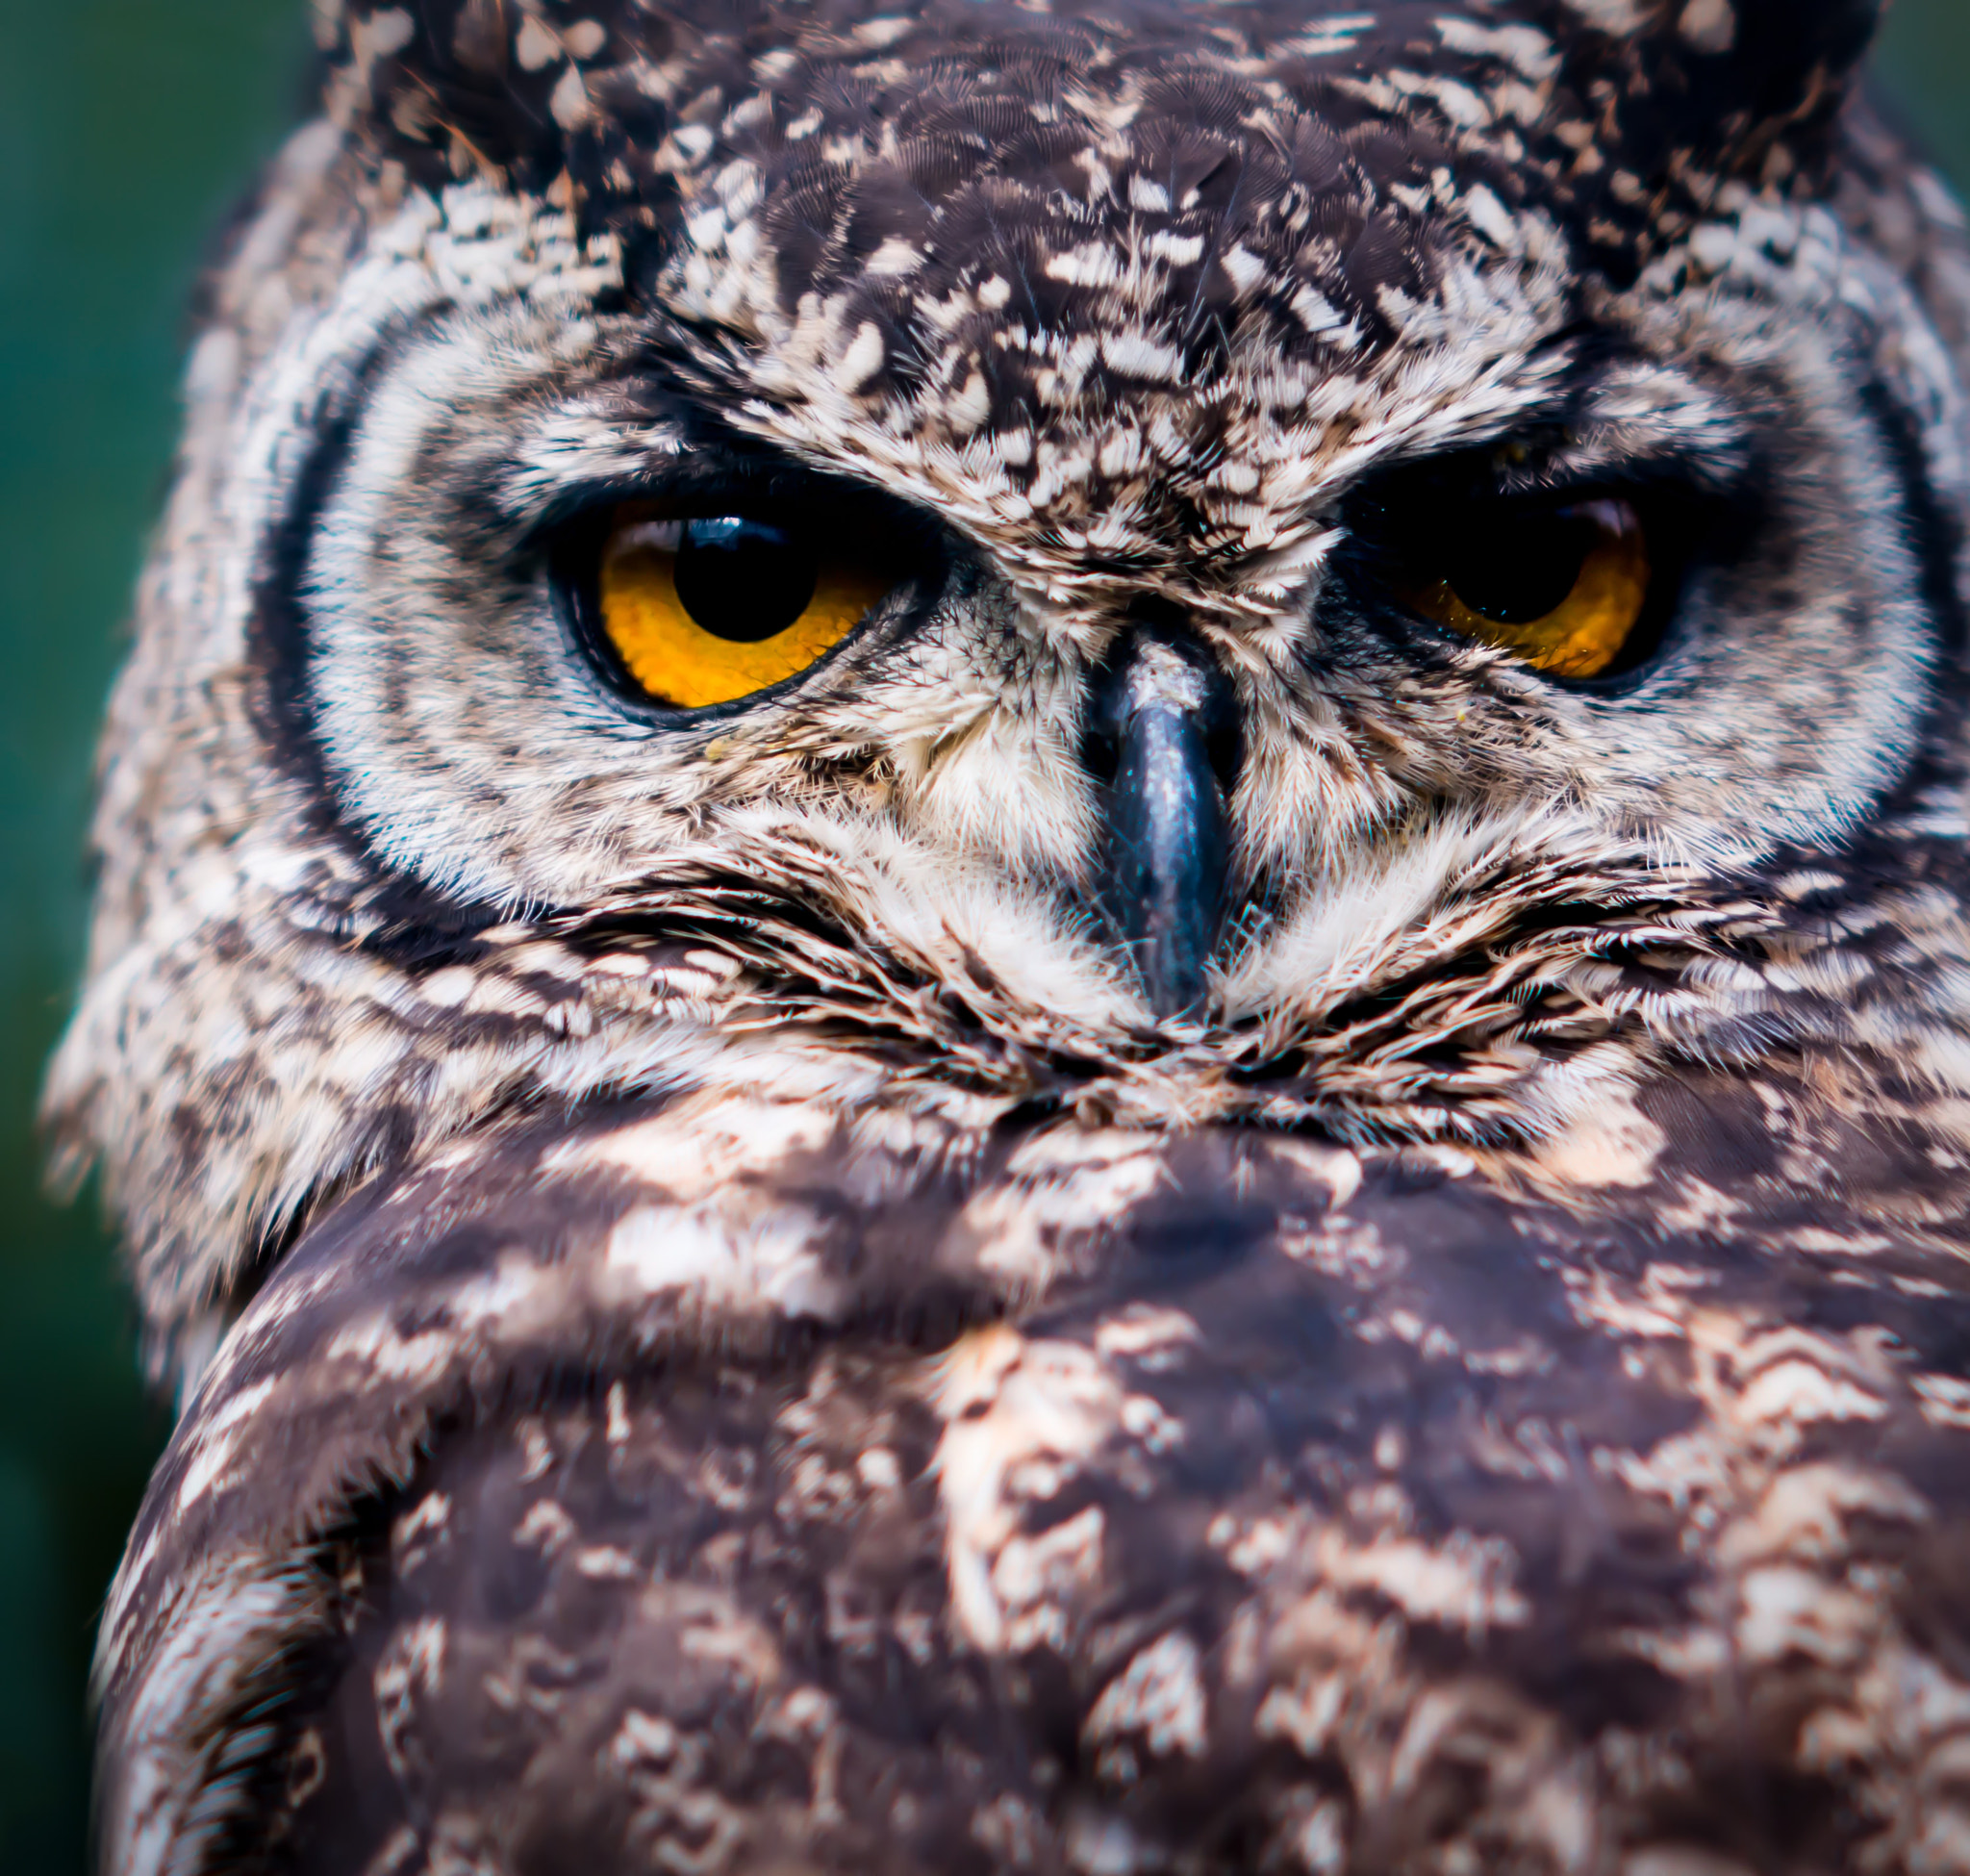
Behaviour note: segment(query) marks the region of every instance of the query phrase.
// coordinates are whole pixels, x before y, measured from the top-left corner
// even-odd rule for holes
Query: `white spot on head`
[[[1101,356],[1109,368],[1124,376],[1156,382],[1175,384],[1181,381],[1181,358],[1174,347],[1157,342],[1147,334],[1139,331],[1104,335],[1101,341]]]
[[[515,54],[523,70],[540,71],[562,56],[562,43],[538,17],[529,15],[523,22],[515,41]]]
[[[681,166],[689,167],[700,162],[716,143],[716,134],[710,127],[702,125],[684,125],[672,132],[667,142],[665,154]]]
[[[1163,1866],[1160,1858],[1151,1847],[1144,1842],[1122,1817],[1083,1809],[1072,1816],[1067,1833],[1067,1853],[1069,1863],[1080,1876],[1140,1876],[1140,1872]]]
[[[1169,230],[1162,230],[1155,234],[1147,245],[1149,253],[1174,266],[1187,266],[1197,262],[1202,255],[1204,244],[1202,236],[1179,236]]]
[[[461,1006],[469,999],[477,985],[477,975],[469,968],[463,965],[441,969],[422,980],[418,987],[424,1002],[436,1007],[450,1008]]]
[[[856,1464],[857,1474],[871,1491],[885,1492],[896,1490],[901,1483],[901,1467],[894,1452],[885,1447],[872,1447],[864,1451],[858,1458]]]
[[[1680,18],[1679,29],[1681,38],[1695,49],[1707,54],[1720,55],[1730,51],[1735,42],[1736,21],[1731,0],[1688,0]]]
[[[917,271],[924,265],[925,251],[917,243],[895,236],[884,241],[865,264],[864,273],[877,276],[899,277]]]
[[[1336,332],[1346,323],[1341,315],[1326,297],[1309,286],[1302,286],[1292,300],[1292,309],[1311,337],[1320,337]]]
[[[409,13],[400,9],[391,9],[372,13],[366,22],[358,20],[351,25],[352,38],[359,38],[358,58],[387,56],[404,48],[415,36],[415,24]]]
[[[895,44],[909,36],[917,23],[911,15],[891,15],[861,21],[851,29],[851,37],[863,47],[879,50]]]
[[[989,386],[981,373],[973,371],[947,407],[947,414],[952,429],[960,434],[971,434],[983,426],[991,416],[991,397]]]
[[[864,322],[840,361],[838,379],[839,389],[850,395],[858,393],[880,373],[887,360],[887,348],[881,330],[871,322]]]
[[[1136,1654],[1124,1673],[1105,1688],[1088,1716],[1084,1733],[1098,1742],[1135,1734],[1152,1756],[1201,1757],[1208,1743],[1206,1700],[1199,1650],[1192,1636],[1175,1630]]]
[[[1560,60],[1548,37],[1532,26],[1517,25],[1488,28],[1464,18],[1449,17],[1436,21],[1440,37],[1447,48],[1475,56],[1499,57],[1526,78],[1537,84],[1553,75]]]
[[[1494,245],[1505,253],[1518,253],[1524,244],[1519,225],[1497,195],[1486,186],[1479,184],[1469,190],[1463,198],[1465,214],[1471,224]]]
[[[1607,34],[1624,36],[1638,32],[1649,24],[1649,10],[1644,0],[1567,0],[1568,9],[1588,24]]]
[[[589,94],[579,69],[571,63],[554,89],[549,100],[550,113],[563,130],[571,131],[581,128],[588,120],[590,115]]]
[[[1720,276],[1729,272],[1743,249],[1742,232],[1729,222],[1706,222],[1695,230],[1689,239],[1688,249],[1691,260],[1705,275]]]
[[[1267,263],[1241,245],[1233,245],[1220,256],[1220,265],[1232,283],[1235,292],[1242,295],[1249,293],[1262,284],[1271,270]]]
[[[1079,247],[1050,256],[1044,270],[1047,277],[1073,285],[1095,287],[1113,285],[1123,277],[1122,259],[1112,247],[1101,241],[1091,241]]]

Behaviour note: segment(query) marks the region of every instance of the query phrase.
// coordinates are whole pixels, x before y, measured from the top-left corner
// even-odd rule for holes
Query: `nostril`
[[[1085,771],[1101,788],[1113,787],[1121,766],[1134,710],[1128,679],[1135,649],[1133,638],[1125,636],[1110,646],[1106,655],[1090,672],[1081,757]]]
[[[1226,711],[1221,721],[1207,723],[1205,741],[1206,759],[1221,788],[1228,799],[1235,789],[1243,762],[1243,739],[1235,721],[1230,720],[1230,712]]]
[[[1085,772],[1103,788],[1113,787],[1121,764],[1121,743],[1106,727],[1091,727],[1084,738],[1082,761]]]
[[[1245,754],[1243,716],[1232,681],[1214,661],[1203,671],[1201,690],[1196,707],[1198,725],[1201,732],[1204,755],[1212,773],[1227,799],[1233,794],[1241,772]]]

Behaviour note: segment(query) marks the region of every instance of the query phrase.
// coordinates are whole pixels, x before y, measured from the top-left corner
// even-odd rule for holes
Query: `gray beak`
[[[1104,789],[1108,835],[1099,886],[1101,908],[1116,937],[1127,948],[1151,1008],[1164,1020],[1194,1013],[1205,999],[1207,963],[1217,946],[1225,911],[1230,847],[1226,796],[1236,777],[1239,756],[1235,708],[1228,681],[1199,644],[1162,625],[1143,625],[1124,636],[1096,678],[1091,703],[1087,765]]]

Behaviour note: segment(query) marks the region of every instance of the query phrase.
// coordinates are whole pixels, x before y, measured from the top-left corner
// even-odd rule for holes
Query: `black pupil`
[[[1527,624],[1548,617],[1565,603],[1579,583],[1584,564],[1602,538],[1600,523],[1578,509],[1518,511],[1478,508],[1455,531],[1443,557],[1443,577],[1452,592],[1473,611],[1503,624]]]
[[[709,634],[736,643],[758,643],[776,636],[796,623],[813,600],[819,578],[819,555],[814,546],[782,527],[742,517],[724,517],[685,522],[673,576],[679,599],[692,620]]]

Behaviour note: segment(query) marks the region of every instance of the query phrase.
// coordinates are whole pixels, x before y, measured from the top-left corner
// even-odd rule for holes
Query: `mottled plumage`
[[[100,1849],[115,1872],[810,1871],[1878,1873],[1970,1870],[1970,745],[1962,664],[1970,274],[1957,208],[1852,93],[1875,10],[1861,0],[1474,0],[1324,13],[1286,4],[698,4],[696,0],[319,0],[323,110],[275,163],[211,282],[178,477],[106,739],[95,949],[47,1107],[66,1165],[99,1162],[128,1235],[157,1371],[186,1401],[104,1619]],[[936,543],[853,636],[801,676],[737,704],[680,714],[603,683],[555,594],[561,531],[594,505],[722,478],[860,498],[862,525]],[[1478,476],[1506,493],[1632,487],[1684,520],[1674,611],[1630,669],[1572,683],[1403,609],[1377,545],[1450,512]],[[1229,700],[1218,744],[1226,917],[1187,1007],[1117,938],[1102,882],[1118,791],[1095,756],[1104,672],[1152,637]]]

